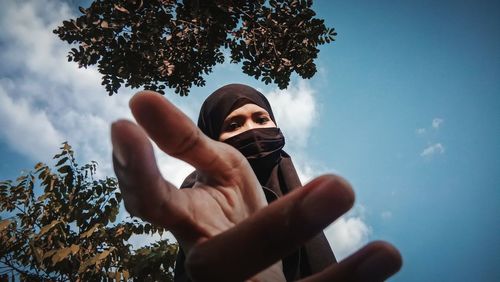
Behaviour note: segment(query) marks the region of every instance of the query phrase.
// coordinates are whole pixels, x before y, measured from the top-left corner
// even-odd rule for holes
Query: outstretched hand
[[[166,228],[172,232],[187,254],[186,269],[193,281],[275,281],[283,278],[280,272],[280,260],[295,250],[352,207],[354,194],[348,183],[338,176],[328,175],[318,177],[303,187],[277,200],[268,206],[265,197],[258,181],[246,159],[235,149],[228,145],[206,137],[187,116],[159,94],[145,91],[136,95],[130,102],[131,110],[140,127],[131,122],[123,120],[115,122],[112,126],[113,160],[126,208],[132,214],[152,223]],[[401,258],[398,251],[388,243],[376,242],[367,246],[342,262],[333,266],[303,281],[382,281],[397,271],[401,265]],[[157,166],[148,136],[167,154],[187,162],[198,170],[198,178],[193,188],[180,190],[162,177]]]

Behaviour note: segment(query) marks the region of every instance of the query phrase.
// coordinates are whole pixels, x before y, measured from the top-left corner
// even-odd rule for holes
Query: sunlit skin
[[[332,174],[319,176],[302,187],[291,192],[268,205],[262,189],[250,165],[242,154],[229,145],[209,138],[183,113],[163,96],[149,91],[144,91],[133,97],[129,103],[138,125],[126,120],[120,120],[112,124],[113,162],[126,209],[129,213],[171,231],[186,253],[185,269],[192,281],[284,281],[280,260],[297,249],[350,209],[354,202],[354,193],[349,183],[341,177]],[[340,281],[384,281],[400,269],[402,261],[398,250],[388,243],[379,241],[369,244],[342,261],[300,281],[305,282]],[[179,189],[163,177],[156,162],[150,137],[163,152],[190,164],[198,170],[199,174],[192,189]],[[231,124],[232,132],[227,137],[254,125],[257,116],[251,111],[241,120],[246,121],[251,117],[252,123]],[[268,128],[276,125],[272,122],[265,122]],[[261,126],[265,120],[259,116]]]
[[[219,141],[223,141],[229,138],[237,135],[248,130],[259,128],[263,128],[276,127],[276,124],[272,120],[268,112],[264,109],[254,104],[246,104],[231,112],[224,121],[219,139]]]

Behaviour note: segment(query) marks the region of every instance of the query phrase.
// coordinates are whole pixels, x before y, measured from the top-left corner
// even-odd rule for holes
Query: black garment
[[[268,128],[257,128],[245,131],[237,135],[222,141],[232,146],[242,153],[248,161],[262,186],[266,184],[274,167],[278,164],[281,159],[282,149],[285,144],[285,140],[279,128],[275,127]]]
[[[202,131],[206,135],[212,139],[218,140],[220,135],[223,122],[228,115],[234,110],[248,103],[255,104],[266,110],[275,124],[277,124],[274,117],[271,107],[265,96],[253,88],[242,84],[230,84],[220,88],[210,95],[204,102],[200,110],[198,122],[198,126]]]
[[[268,203],[302,186],[291,159],[289,155],[281,149],[284,144],[284,139],[278,128],[261,128],[244,132],[225,141],[242,152],[249,161],[264,191]],[[200,111],[198,125],[203,132],[214,140],[218,139],[225,117],[235,109],[249,103],[253,103],[267,110],[271,118],[275,122],[273,113],[268,101],[261,93],[248,86],[237,84],[230,84],[219,89],[206,99]],[[329,265],[336,262],[334,255],[322,231],[296,251],[282,260],[285,278],[289,281],[300,279],[321,271]],[[177,258],[173,281],[189,281],[184,268],[185,255],[181,248]],[[180,188],[191,188],[195,183],[197,176],[196,170],[186,178]],[[261,150],[259,153],[254,150]]]

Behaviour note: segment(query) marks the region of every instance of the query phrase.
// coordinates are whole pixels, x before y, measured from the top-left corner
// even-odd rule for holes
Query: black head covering
[[[233,111],[247,103],[253,103],[268,111],[271,119],[276,123],[270,104],[263,94],[251,87],[240,84],[230,84],[218,89],[206,99],[201,108],[198,122],[198,126],[206,135],[215,140],[219,139],[224,119]],[[256,158],[252,157],[247,158],[261,184],[269,203],[286,194],[302,186],[291,159],[289,155],[281,149],[282,144],[278,151],[273,151],[272,154]],[[331,264],[336,262],[334,255],[323,233],[321,232],[295,252],[282,260],[283,264],[283,271],[287,281],[293,281],[321,271]],[[258,128],[241,133],[223,141],[238,149],[246,156],[242,150],[246,147],[244,142],[249,140],[249,135],[256,136],[248,131],[259,131],[256,138],[273,139],[268,141],[276,142],[276,138],[281,134],[278,128]],[[174,274],[174,281],[179,282],[190,281],[184,268],[185,255],[181,248],[177,258]],[[185,179],[181,188],[190,188],[196,183],[197,172],[195,171]],[[233,142],[226,142],[231,138]],[[265,145],[261,148],[270,148]]]
[[[251,103],[256,105],[266,110],[275,124],[276,122],[270,105],[266,97],[261,93],[255,89],[249,86],[241,84],[229,84],[218,89],[207,98],[201,107],[198,122],[198,126],[204,134],[215,140],[218,140],[225,118],[234,110],[246,104]]]

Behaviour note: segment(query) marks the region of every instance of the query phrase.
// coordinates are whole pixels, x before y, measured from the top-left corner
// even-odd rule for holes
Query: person
[[[218,89],[207,98],[201,107],[198,122],[198,126],[204,134],[212,139],[226,143],[239,150],[249,162],[264,192],[267,202],[270,203],[302,185],[289,155],[282,149],[285,144],[285,139],[281,131],[278,127],[271,107],[266,97],[255,89],[246,85],[238,84],[229,84]],[[321,232],[292,254],[286,257],[282,262],[284,276],[287,281],[294,281],[300,278],[319,272],[336,261],[333,253],[324,234]],[[174,281],[189,281],[184,269],[185,255],[181,247],[176,264]],[[190,188],[195,184],[198,173],[195,171],[186,178],[180,188]]]
[[[373,242],[339,263],[334,263],[335,259],[321,231],[353,205],[354,195],[347,181],[336,175],[323,175],[311,181],[302,188],[290,158],[282,149],[284,140],[274,118],[272,110],[264,96],[251,87],[240,85],[228,85],[218,90],[207,99],[202,107],[197,127],[179,110],[162,96],[148,91],[139,93],[131,99],[130,105],[133,115],[142,128],[124,119],[112,124],[113,163],[126,208],[130,214],[171,230],[183,250],[176,268],[177,279],[190,279],[194,281],[283,281],[304,278],[300,281],[382,281],[398,271],[402,263],[401,257],[396,248],[385,242]],[[190,189],[178,189],[162,177],[156,164],[148,135],[165,153],[190,163],[197,170],[185,180],[182,186]]]

